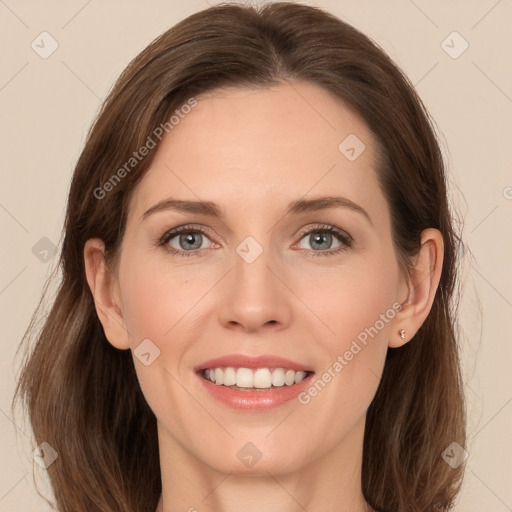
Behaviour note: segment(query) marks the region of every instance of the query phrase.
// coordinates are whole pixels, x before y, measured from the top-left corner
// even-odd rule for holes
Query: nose
[[[286,276],[276,260],[271,258],[266,250],[256,260],[249,263],[236,253],[234,260],[234,267],[224,283],[219,314],[220,323],[226,328],[246,332],[254,332],[267,329],[278,330],[286,328],[289,324],[292,316],[291,299],[292,294],[286,284]]]

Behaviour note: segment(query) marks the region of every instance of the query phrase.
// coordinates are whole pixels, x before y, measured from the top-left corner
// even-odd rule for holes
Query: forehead
[[[330,93],[315,85],[300,83],[283,83],[272,87],[260,88],[230,88],[218,89],[196,97],[197,105],[187,114],[182,116],[158,146],[152,165],[138,186],[132,199],[132,208],[139,212],[167,196],[177,196],[188,199],[203,199],[217,202],[259,207],[288,203],[305,195],[316,195],[336,192],[369,206],[383,200],[376,176],[375,145],[373,136],[361,119]]]

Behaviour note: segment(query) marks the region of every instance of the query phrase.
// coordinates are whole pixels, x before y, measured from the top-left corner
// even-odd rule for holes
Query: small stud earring
[[[400,336],[403,341],[405,341],[405,329],[401,329],[399,332]]]

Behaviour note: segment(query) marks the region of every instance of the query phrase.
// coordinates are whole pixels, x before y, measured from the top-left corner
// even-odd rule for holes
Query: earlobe
[[[444,244],[442,235],[438,229],[428,228],[421,233],[421,244],[419,252],[415,257],[407,279],[408,294],[401,310],[397,315],[395,324],[397,328],[396,332],[392,332],[388,345],[393,348],[399,347],[410,341],[426,319],[431,309],[441,277],[444,251]]]
[[[84,246],[84,261],[87,281],[93,297],[97,314],[102,325],[107,339],[114,347],[121,349],[130,349],[129,338],[124,319],[122,310],[115,300],[117,281],[116,277],[107,267],[105,260],[105,252],[103,240],[98,239],[89,239]]]

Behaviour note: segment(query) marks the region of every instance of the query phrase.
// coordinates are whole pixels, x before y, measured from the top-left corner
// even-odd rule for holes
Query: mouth
[[[216,385],[227,387],[234,390],[243,391],[265,391],[286,386],[293,386],[305,380],[312,372],[300,370],[296,371],[292,369],[279,367],[275,368],[262,368],[254,369],[242,367],[217,367],[203,369],[199,372],[202,378]]]
[[[234,355],[209,361],[196,368],[196,372],[202,384],[211,397],[225,405],[235,409],[259,411],[267,410],[282,405],[296,397],[310,384],[314,371],[310,368],[280,357],[266,356],[257,357],[238,355]]]

